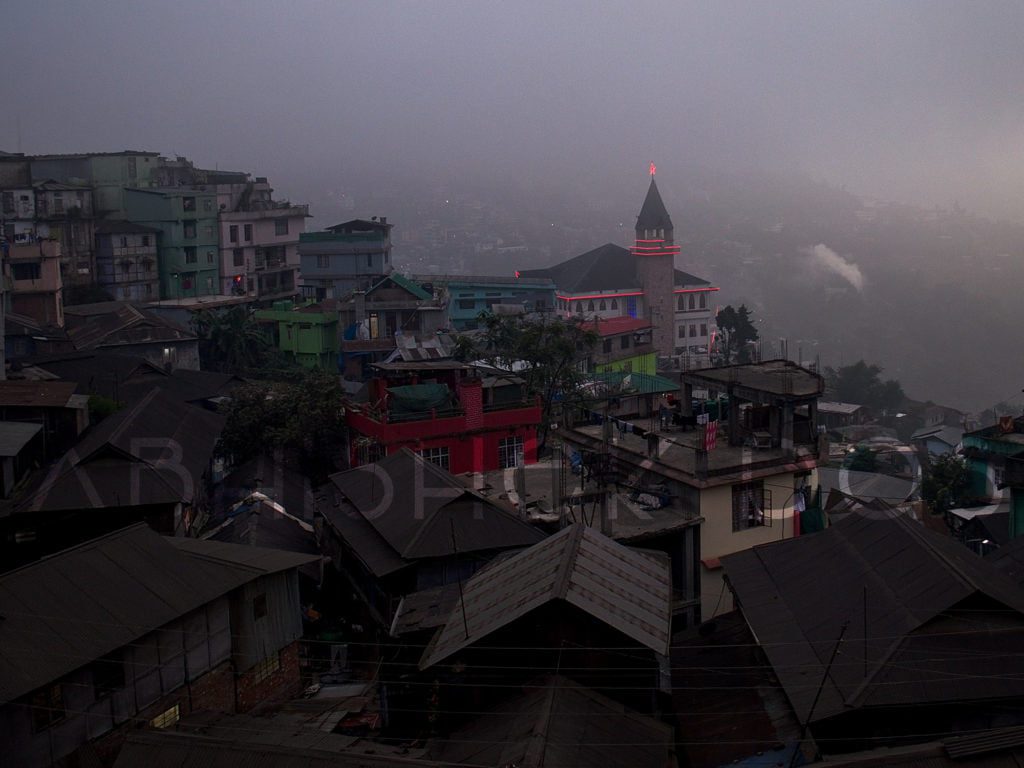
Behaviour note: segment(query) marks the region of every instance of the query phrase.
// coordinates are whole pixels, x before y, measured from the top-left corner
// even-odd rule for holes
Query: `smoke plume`
[[[804,249],[812,258],[812,259],[826,268],[842,277],[859,291],[863,290],[865,279],[859,267],[855,264],[848,261],[824,244],[818,244],[811,248]]]

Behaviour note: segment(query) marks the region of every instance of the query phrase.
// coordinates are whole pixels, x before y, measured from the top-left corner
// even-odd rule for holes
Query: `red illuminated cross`
[[[655,175],[656,170],[656,166],[654,162],[651,162],[649,168],[649,172],[652,177]]]

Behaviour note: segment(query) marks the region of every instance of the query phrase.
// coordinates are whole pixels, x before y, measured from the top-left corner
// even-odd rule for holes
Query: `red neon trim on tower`
[[[666,241],[663,239],[639,239],[639,238],[634,241],[640,243],[662,243]]]

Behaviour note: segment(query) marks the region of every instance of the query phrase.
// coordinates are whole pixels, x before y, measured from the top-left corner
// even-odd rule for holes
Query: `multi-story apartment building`
[[[475,328],[480,314],[501,307],[521,308],[524,313],[551,313],[555,308],[556,285],[548,278],[531,278],[510,276],[418,275],[414,278],[422,285],[431,289],[444,305],[449,328],[460,331]]]
[[[129,221],[159,230],[158,255],[160,298],[173,300],[219,294],[217,194],[209,188],[125,189],[126,217]]]
[[[9,308],[11,312],[30,318],[43,326],[64,327],[63,306],[63,284],[60,267],[61,259],[61,243],[56,240],[38,239],[26,242],[8,242],[5,247],[5,270],[9,278],[10,293]]]
[[[92,285],[95,280],[94,234],[95,230],[93,189],[89,186],[68,184],[51,180],[34,184],[36,232],[38,236],[55,239],[61,243],[61,274],[65,287]]]
[[[275,201],[266,178],[259,177],[252,181],[246,176],[241,179],[217,179],[216,188],[218,201],[220,246],[220,291],[225,295],[246,296],[269,299],[291,297],[299,291],[299,240],[305,229],[305,219],[309,216],[308,205],[294,205],[286,201]]]
[[[94,189],[94,208],[97,216],[111,216],[124,218],[126,207],[126,189],[151,188],[158,185],[159,153],[127,150],[119,152],[105,153],[36,155],[28,157],[33,182],[52,180],[68,184],[87,185]]]
[[[819,452],[817,401],[825,388],[822,377],[789,361],[779,360],[703,370],[682,374],[683,393],[671,408],[660,409],[659,417],[632,423],[618,420],[607,412],[588,414],[587,422],[558,432],[567,448],[604,465],[604,482],[634,489],[684,518],[700,522],[696,552],[678,553],[682,561],[699,558],[703,619],[709,619],[717,609],[728,610],[728,598],[722,582],[720,557],[761,544],[801,534],[801,512],[814,502]],[[693,398],[695,390],[704,391],[713,402],[720,394],[726,397],[707,410],[723,410],[725,417],[706,426],[699,424]]]
[[[142,302],[157,300],[160,295],[160,286],[158,264],[158,229],[123,220],[102,220],[96,224],[96,268],[97,284],[106,290],[114,299]]]
[[[375,216],[371,221],[357,219],[333,226],[321,232],[304,233],[300,236],[299,247],[303,296],[314,299],[341,298],[352,290],[366,290],[392,271],[391,248],[391,226],[384,216],[378,221]]]

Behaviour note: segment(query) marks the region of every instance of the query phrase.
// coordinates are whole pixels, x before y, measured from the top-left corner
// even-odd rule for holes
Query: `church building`
[[[705,280],[675,268],[675,260],[681,249],[674,244],[673,224],[654,179],[654,167],[652,163],[650,186],[635,224],[635,245],[629,249],[609,243],[545,269],[523,270],[516,274],[523,278],[550,278],[556,286],[556,307],[562,317],[576,316],[588,320],[596,318],[631,317],[649,320],[653,327],[652,341],[659,359],[686,354],[696,362],[707,359],[707,352],[714,330],[713,293],[720,290]]]

